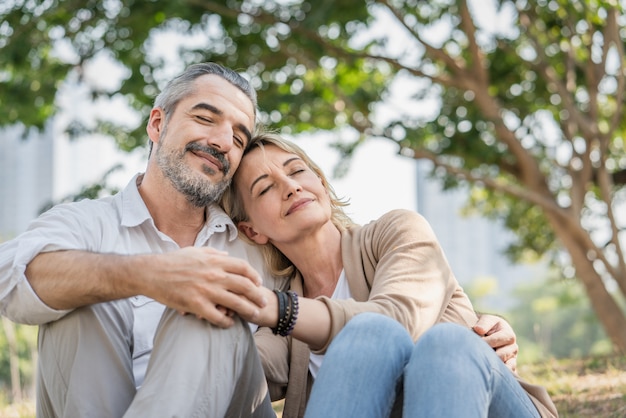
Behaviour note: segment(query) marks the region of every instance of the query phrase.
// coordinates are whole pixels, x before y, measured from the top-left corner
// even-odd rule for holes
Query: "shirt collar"
[[[123,226],[130,227],[138,226],[148,220],[153,220],[138,190],[138,180],[143,177],[143,173],[138,173],[131,179],[125,188],[121,191],[122,209],[122,217],[121,222]]]
[[[154,223],[148,209],[139,192],[138,187],[138,179],[144,175],[141,173],[135,175],[121,192],[122,208],[122,225],[128,227],[135,227],[149,220],[154,226]],[[233,241],[237,238],[238,234],[237,228],[229,217],[218,204],[212,204],[206,208],[206,217],[207,221],[205,225],[201,230],[198,238],[204,239],[208,239],[213,233],[227,231],[229,241]]]
[[[208,207],[206,216],[207,220],[205,227],[200,233],[202,234],[206,231],[209,235],[209,236],[215,232],[222,232],[227,230],[228,236],[228,240],[232,241],[238,238],[238,233],[237,228],[231,219],[218,204],[213,204]]]

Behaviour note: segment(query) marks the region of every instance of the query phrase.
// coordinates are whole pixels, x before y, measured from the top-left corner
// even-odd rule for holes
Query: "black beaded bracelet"
[[[279,330],[281,328],[281,323],[286,316],[286,309],[287,301],[284,292],[275,289],[274,292],[277,296],[278,302],[278,319],[276,327],[272,328],[272,333],[277,334]]]
[[[283,292],[275,289],[274,292],[277,296],[278,302],[278,319],[276,327],[271,330],[276,335],[287,336],[292,332],[296,322],[299,310],[299,303],[297,294],[293,291]]]
[[[297,319],[299,311],[299,302],[298,295],[292,291],[288,291],[287,294],[290,300],[290,314],[289,319],[286,330],[280,335],[286,336],[290,334],[293,330],[295,326]]]

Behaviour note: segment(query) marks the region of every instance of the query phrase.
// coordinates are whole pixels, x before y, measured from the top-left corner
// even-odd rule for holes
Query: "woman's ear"
[[[248,238],[257,244],[262,245],[266,244],[269,240],[267,236],[257,233],[249,222],[242,221],[238,223],[238,230],[245,234],[247,238]]]

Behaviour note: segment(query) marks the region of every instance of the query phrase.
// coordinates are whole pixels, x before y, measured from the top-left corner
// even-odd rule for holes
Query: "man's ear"
[[[146,128],[147,133],[150,139],[154,143],[158,143],[160,138],[165,120],[165,116],[163,110],[160,108],[153,108],[150,113],[150,116]]]
[[[257,244],[262,245],[266,244],[270,240],[267,236],[257,233],[253,227],[249,222],[242,221],[238,223],[238,229],[243,233],[251,240]]]

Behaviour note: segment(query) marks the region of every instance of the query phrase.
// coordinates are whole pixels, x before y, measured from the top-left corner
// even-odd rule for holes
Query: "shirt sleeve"
[[[39,298],[30,285],[25,275],[26,266],[40,253],[63,250],[80,249],[89,249],[84,238],[80,238],[86,231],[88,238],[93,232],[92,225],[85,221],[85,216],[74,210],[72,205],[60,205],[45,213],[31,223],[27,231],[12,240],[0,245],[0,314],[15,322],[32,325],[37,325],[57,320],[72,310],[55,310],[48,306]]]

